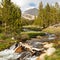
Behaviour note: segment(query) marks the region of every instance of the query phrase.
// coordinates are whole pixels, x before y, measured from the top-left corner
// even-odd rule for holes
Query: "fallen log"
[[[19,46],[15,49],[15,53],[21,53],[23,51],[21,46]]]
[[[37,51],[43,51],[44,49],[45,48],[40,49],[36,48],[32,48],[32,50]]]
[[[24,48],[25,49],[28,51],[30,51],[33,55],[35,52],[39,52],[40,50],[40,52],[44,50],[44,48],[41,49],[35,48],[25,43],[20,42],[19,46],[20,44],[20,46],[15,49],[15,52],[19,53],[24,50],[22,49]],[[22,47],[23,47],[23,48],[22,48]]]

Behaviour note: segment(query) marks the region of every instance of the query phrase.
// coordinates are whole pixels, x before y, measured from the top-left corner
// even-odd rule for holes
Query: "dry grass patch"
[[[60,27],[57,27],[51,26],[43,30],[44,32],[51,33],[58,34],[56,33],[60,34]]]

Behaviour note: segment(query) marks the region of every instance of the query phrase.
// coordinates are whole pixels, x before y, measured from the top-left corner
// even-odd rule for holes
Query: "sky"
[[[42,1],[45,6],[47,2],[50,4],[55,4],[53,3],[58,2],[60,5],[60,0],[12,0],[11,1],[15,3],[13,4],[16,4],[20,7],[22,11],[24,11],[31,8],[38,8],[40,2]]]

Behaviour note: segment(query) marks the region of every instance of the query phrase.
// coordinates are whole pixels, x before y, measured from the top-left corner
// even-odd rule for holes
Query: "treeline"
[[[0,4],[0,32],[14,34],[19,34],[21,29],[21,12],[20,7],[17,6],[10,1],[12,0],[2,0],[2,2]]]
[[[38,15],[39,16],[35,17],[34,25],[38,25],[45,28],[45,27],[49,27],[48,26],[60,23],[60,7],[58,3],[56,2],[54,6],[53,5],[49,5],[47,2],[46,6],[43,6],[43,3],[41,1],[39,5],[39,10]]]
[[[14,34],[15,35],[20,33],[21,31],[22,26],[25,25],[33,25],[31,24],[36,25],[37,25],[41,27],[45,27],[44,28],[49,26],[52,25],[60,23],[60,7],[58,3],[56,2],[54,6],[50,5],[47,3],[46,6],[45,5],[44,7],[42,2],[40,2],[39,7],[38,16],[34,18],[36,19],[34,21],[30,21],[25,19],[21,17],[21,12],[20,7],[17,6],[10,1],[12,0],[2,0],[2,2],[0,4],[0,32],[7,33],[9,33],[13,35]]]

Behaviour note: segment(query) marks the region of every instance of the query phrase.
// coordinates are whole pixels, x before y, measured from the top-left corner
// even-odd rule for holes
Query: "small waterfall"
[[[13,44],[10,48],[10,50],[14,50],[15,48],[15,44],[17,43]]]
[[[15,44],[11,46],[10,49],[6,49],[0,52],[0,60],[15,60],[21,56],[21,54],[17,53],[16,54],[14,48],[15,50]]]
[[[15,47],[16,43],[14,44],[9,48],[11,49],[6,49],[0,52],[0,60],[18,60],[16,59],[21,58],[23,60],[36,60],[36,56],[32,56],[31,52],[27,51],[26,51],[19,53],[15,53],[15,49],[16,51]],[[19,48],[19,45],[18,46]]]
[[[40,56],[40,54],[42,54],[43,51],[45,50],[41,48],[46,47],[46,45],[43,44],[43,42],[40,42],[39,40],[31,40],[26,42],[26,44],[24,44],[24,43],[21,45],[21,43],[20,44],[18,44],[18,47],[16,47],[16,43],[11,46],[9,49],[5,49],[6,50],[0,51],[0,60],[17,60],[18,59],[18,60],[36,60],[37,59],[37,56]],[[24,48],[22,52],[19,52],[19,53],[15,52],[17,48],[21,47],[23,45]],[[28,51],[28,50],[24,50],[24,49],[26,49],[27,47],[31,47],[29,49],[32,48],[34,52],[36,52],[36,54],[34,56],[33,53],[31,52],[31,50]],[[49,44],[47,45],[48,47],[53,45],[51,44],[50,45]],[[40,53],[40,54],[37,53]],[[21,45],[21,46],[20,45]],[[27,45],[27,46],[26,46]],[[48,45],[49,45],[49,46]],[[42,49],[42,50],[41,50]],[[19,50],[20,51],[20,50]],[[42,52],[41,52],[42,51]],[[38,54],[38,55],[37,55]]]
[[[36,56],[32,56],[34,57],[27,58],[27,60],[36,60],[38,58]]]
[[[10,60],[8,59],[13,60],[14,60],[20,57],[22,55],[18,53],[14,53],[14,50],[11,50],[7,49],[5,50],[0,52],[0,60]]]

